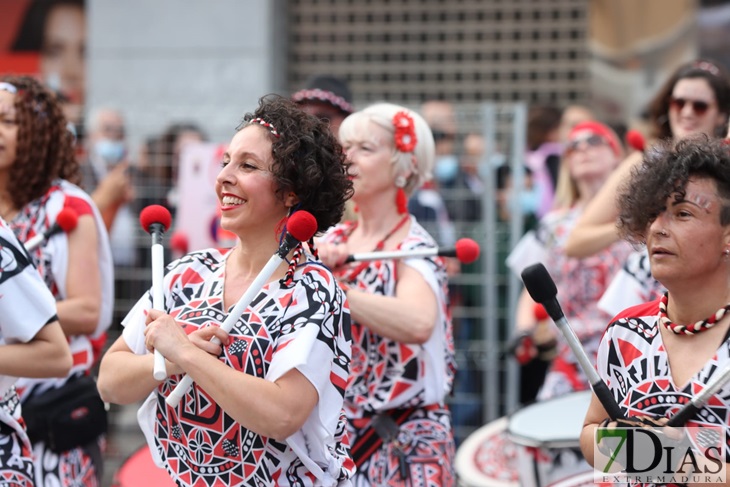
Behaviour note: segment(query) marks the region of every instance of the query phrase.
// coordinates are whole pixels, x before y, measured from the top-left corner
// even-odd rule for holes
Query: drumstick
[[[309,240],[317,231],[317,221],[311,213],[301,210],[292,214],[287,224],[287,232],[282,242],[277,250],[262,269],[244,293],[221,325],[222,329],[229,333],[233,327],[252,301],[283,261],[285,263],[288,253],[301,242]],[[176,407],[192,385],[194,381],[190,375],[185,375],[165,400],[169,406]],[[220,342],[215,336],[210,341],[220,345]]]
[[[556,297],[557,293],[557,288],[549,273],[542,263],[538,263],[525,268],[521,274],[525,286],[532,299],[536,302],[542,304],[565,338],[579,363],[583,371],[588,378],[594,392],[611,419],[624,419],[624,415],[607,386],[602,380],[592,365],[580,342],[567,321]]]
[[[142,226],[151,236],[151,250],[152,284],[151,291],[153,308],[164,311],[164,289],[163,285],[164,269],[164,250],[162,244],[162,234],[170,227],[171,221],[171,214],[167,209],[159,205],[151,205],[144,208],[140,214],[140,222]],[[161,353],[156,350],[154,352],[154,360],[153,377],[157,380],[164,380],[167,376],[165,360]]]
[[[709,400],[717,392],[726,384],[730,381],[730,365],[728,365],[722,371],[714,380],[706,384],[705,388],[701,391],[686,404],[676,413],[670,418],[666,425],[672,427],[678,427],[683,425],[697,413]]]
[[[56,217],[56,221],[47,229],[42,233],[36,235],[27,241],[24,245],[25,249],[29,252],[33,251],[38,247],[46,240],[52,236],[61,232],[62,231],[68,233],[74,230],[78,223],[78,216],[73,209],[65,207],[66,208],[61,209]]]
[[[391,259],[398,259],[416,257],[426,257],[435,256],[456,257],[462,263],[468,264],[473,262],[479,257],[480,251],[479,245],[473,240],[468,238],[462,238],[457,241],[454,247],[441,248],[435,247],[420,249],[370,252],[354,254],[350,255],[346,258],[345,263],[370,260]]]

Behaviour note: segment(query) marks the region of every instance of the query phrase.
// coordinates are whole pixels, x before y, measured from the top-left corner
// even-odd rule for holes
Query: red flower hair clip
[[[396,147],[400,152],[409,153],[413,151],[417,143],[417,138],[415,132],[415,125],[412,117],[404,111],[400,111],[393,116],[393,124],[395,128],[395,133],[394,138]]]

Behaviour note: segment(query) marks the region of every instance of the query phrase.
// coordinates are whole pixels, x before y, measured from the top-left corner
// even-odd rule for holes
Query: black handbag
[[[33,394],[21,405],[21,413],[26,423],[28,436],[33,444],[42,440],[51,451],[58,453],[64,452],[76,447],[86,445],[108,431],[107,411],[98,391],[94,378],[90,376],[83,376],[72,378],[60,388],[54,388],[39,394]]]

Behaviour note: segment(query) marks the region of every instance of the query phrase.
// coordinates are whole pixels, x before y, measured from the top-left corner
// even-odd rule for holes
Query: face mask
[[[523,191],[518,195],[518,205],[520,210],[523,215],[537,212],[539,206],[541,195],[539,190],[535,188]]]
[[[477,167],[477,171],[479,175],[482,179],[486,179],[490,174],[495,174],[495,172],[498,168],[506,163],[506,155],[499,153],[493,153],[486,163],[480,162]]]
[[[100,158],[110,165],[116,164],[122,160],[125,154],[125,145],[122,141],[118,141],[107,139],[102,139],[95,143],[94,149],[99,158]]]
[[[446,155],[437,157],[434,170],[434,177],[441,183],[445,183],[453,181],[458,173],[459,163],[457,157],[454,155]]]

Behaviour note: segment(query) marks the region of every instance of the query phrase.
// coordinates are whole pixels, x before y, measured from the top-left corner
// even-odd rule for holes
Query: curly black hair
[[[621,236],[636,244],[643,243],[648,226],[666,209],[666,199],[672,196],[678,201],[684,198],[689,180],[694,177],[709,178],[715,181],[718,194],[723,201],[720,213],[720,223],[724,226],[730,224],[730,146],[725,140],[708,138],[704,133],[674,143],[668,140],[659,143],[647,152],[641,164],[633,169],[629,179],[619,190],[617,202],[619,208],[618,225]]]
[[[14,206],[18,209],[45,194],[55,179],[65,179],[77,185],[81,179],[80,167],[74,151],[74,136],[67,128],[67,122],[57,97],[34,78],[27,76],[2,76],[0,80],[11,84],[17,88],[18,92],[15,98],[18,128],[16,157],[10,170],[9,179],[13,183],[7,188]]]
[[[270,135],[272,142],[273,162],[271,170],[274,178],[278,196],[283,199],[286,192],[293,192],[299,198],[299,204],[294,208],[308,211],[316,218],[318,225],[317,234],[322,233],[342,219],[346,200],[352,196],[353,186],[348,174],[349,165],[344,151],[338,140],[331,131],[328,124],[318,118],[303,111],[293,102],[279,95],[266,95],[260,99],[258,108],[252,114],[247,112],[237,130],[244,128],[252,119],[259,118],[264,120],[275,128],[279,136]]]

